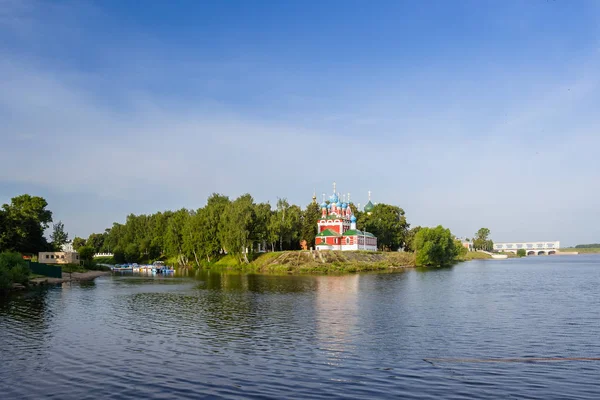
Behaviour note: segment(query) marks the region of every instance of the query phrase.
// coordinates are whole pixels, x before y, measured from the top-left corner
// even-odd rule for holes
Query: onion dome
[[[327,204],[328,203],[324,202],[321,204],[321,208],[327,208]]]
[[[327,209],[331,209],[331,204],[328,204],[327,207]]]
[[[373,203],[370,200],[364,207],[364,211],[367,212],[372,212],[372,211],[374,207]]]
[[[346,209],[348,205],[346,203],[342,203],[341,207],[344,209]]]
[[[354,223],[358,220],[357,219],[353,214],[350,219],[351,222]]]
[[[330,196],[330,202],[333,203],[337,203],[339,200],[338,196],[335,193]]]
[[[336,205],[336,207],[341,208],[342,204],[342,203],[338,201]]]

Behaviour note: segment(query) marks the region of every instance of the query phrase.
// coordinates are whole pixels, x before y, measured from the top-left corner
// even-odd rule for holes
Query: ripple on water
[[[456,399],[477,398],[595,399],[600,397],[597,381],[600,370],[599,362],[525,363],[426,363],[425,358],[600,357],[600,316],[597,312],[600,301],[592,292],[600,277],[599,260],[572,267],[566,259],[543,266],[541,259],[506,263],[471,263],[448,269],[397,274],[372,274],[329,277],[260,276],[205,273],[200,281],[187,279],[116,277],[101,278],[91,285],[67,285],[28,295],[20,295],[0,305],[0,391],[4,400],[47,397],[65,399],[103,398],[138,399],[219,397],[228,398],[368,398]]]

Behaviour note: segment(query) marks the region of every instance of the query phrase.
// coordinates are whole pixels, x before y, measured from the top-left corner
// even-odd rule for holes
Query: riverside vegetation
[[[148,215],[128,215],[124,223],[114,223],[102,233],[93,233],[87,239],[76,237],[72,240],[73,248],[78,251],[86,269],[94,269],[93,254],[107,252],[115,254],[112,259],[95,260],[99,263],[149,262],[161,260],[181,268],[227,267],[259,271],[286,271],[311,272],[356,271],[413,266],[438,266],[473,258],[449,230],[441,226],[430,228],[417,226],[411,228],[403,209],[394,205],[378,203],[368,215],[350,204],[357,221],[357,228],[371,232],[378,237],[379,252],[373,253],[357,252],[353,254],[336,252],[324,253],[301,251],[301,242],[308,248],[314,247],[317,222],[321,214],[318,203],[312,202],[303,208],[289,203],[286,199],[279,199],[273,207],[268,203],[256,203],[250,194],[245,194],[233,200],[221,194],[214,194],[209,197],[205,206],[197,209],[159,212]],[[47,241],[43,234],[53,220],[45,199],[25,194],[14,198],[0,209],[0,251],[10,251],[33,255],[45,250],[59,250],[62,245],[70,242],[61,220],[52,227],[51,241]],[[474,242],[486,247],[490,246],[489,229],[481,228]]]

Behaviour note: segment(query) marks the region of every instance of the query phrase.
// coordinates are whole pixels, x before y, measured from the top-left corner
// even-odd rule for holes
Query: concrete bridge
[[[526,251],[526,255],[550,255],[555,254],[560,251],[560,241],[541,241],[539,242],[516,242],[494,243],[494,251],[499,252],[508,252],[516,254],[519,249],[523,249]]]

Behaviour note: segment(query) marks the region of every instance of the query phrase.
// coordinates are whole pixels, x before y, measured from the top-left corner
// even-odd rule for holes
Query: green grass
[[[262,273],[289,274],[332,273],[341,273],[365,271],[388,270],[396,268],[410,267],[414,266],[414,254],[410,253],[388,252],[390,253],[361,251],[351,252],[331,251],[321,252],[321,257],[308,251],[285,251],[281,252],[271,252],[254,255],[254,260],[247,264],[240,263],[238,259],[230,255],[225,256],[206,267],[213,269],[223,269]]]
[[[79,272],[84,272],[88,271],[84,267],[77,264],[60,264],[56,265],[62,267],[62,272],[68,273]]]
[[[459,259],[459,261],[466,261],[482,259],[489,259],[493,258],[489,255],[485,253],[476,251],[469,251],[471,252],[467,252],[464,258]]]
[[[92,260],[96,263],[114,265],[115,263],[114,258],[112,257],[96,257]]]
[[[562,248],[558,251],[563,252],[577,252],[581,254],[589,254],[600,253],[600,248]]]

